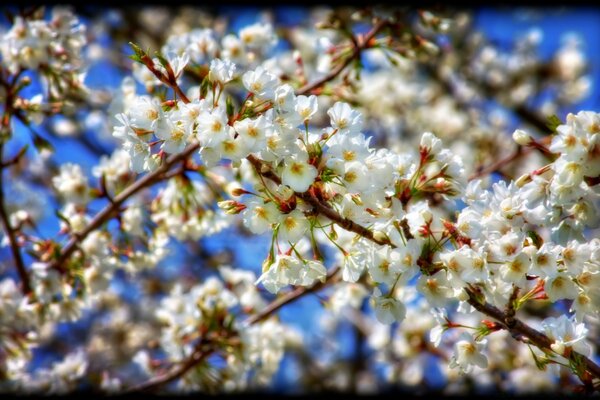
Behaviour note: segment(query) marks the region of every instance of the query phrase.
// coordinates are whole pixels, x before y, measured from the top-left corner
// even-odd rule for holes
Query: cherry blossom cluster
[[[68,93],[79,94],[85,90],[83,83],[85,64],[81,56],[82,50],[87,41],[85,25],[81,23],[79,19],[69,8],[61,7],[55,7],[52,11],[51,20],[43,20],[43,14],[24,15],[15,15],[11,29],[3,33],[0,48],[0,53],[3,65],[13,74],[18,75],[27,70],[39,72],[44,79],[44,84],[47,89],[47,97],[51,100],[62,100]],[[35,114],[46,111],[40,107],[41,95],[31,99],[32,104],[24,104],[23,108]],[[41,114],[36,114],[35,119],[40,122]]]
[[[242,214],[244,226],[254,234],[272,232],[271,248],[263,264],[263,275],[256,281],[275,294],[287,285],[312,286],[316,280],[324,282],[326,274],[319,246],[327,243],[336,248],[344,282],[356,282],[368,272],[367,280],[375,287],[370,298],[378,321],[388,324],[405,319],[406,307],[396,293],[411,282],[432,307],[446,307],[459,299],[459,311],[470,312],[472,296],[479,296],[493,306],[504,308],[508,302],[514,313],[529,300],[546,298],[553,302],[563,299],[573,300],[574,319],[545,320],[543,326],[558,356],[569,356],[572,349],[588,357],[590,348],[584,343],[586,328],[580,322],[585,314],[599,311],[586,287],[593,288],[598,248],[582,236],[583,228],[597,225],[595,206],[595,150],[596,114],[587,112],[568,117],[568,125],[560,125],[550,147],[544,150],[559,157],[552,163],[508,184],[499,181],[486,191],[478,179],[467,184],[463,163],[431,133],[423,134],[417,153],[373,149],[363,131],[363,116],[342,101],[328,108],[329,126],[316,131],[311,122],[320,110],[316,95],[296,95],[294,88],[260,65],[241,74],[231,59],[212,59],[205,79],[212,92],[196,88],[180,99],[161,102],[140,96],[127,114],[121,114],[114,135],[124,141],[124,148],[144,147],[145,151],[130,152],[134,170],[154,170],[167,154],[176,154],[196,144],[202,161],[211,167],[227,160],[249,182],[232,193],[245,199],[220,201],[219,206],[229,214]],[[476,366],[484,368],[489,364],[483,353],[487,336],[494,330],[475,336],[465,332],[457,339],[449,366],[467,374]],[[164,73],[143,56],[139,59],[160,81],[176,88],[182,63],[170,71],[163,60]],[[224,90],[239,75],[247,94],[237,113]],[[459,197],[466,205],[453,220],[441,206]],[[544,147],[521,130],[514,135],[520,145]],[[152,155],[150,148],[160,144],[160,151]],[[176,62],[189,59],[184,52]],[[439,320],[446,329],[453,326]]]
[[[154,55],[133,44],[133,67],[110,103],[110,129],[119,146],[111,155],[103,155],[89,175],[78,163],[59,164],[46,182],[60,201],[58,240],[25,233],[24,227],[36,228],[31,213],[21,209],[5,217],[4,200],[0,200],[5,235],[2,243],[13,251],[22,286],[9,277],[0,281],[0,390],[60,393],[73,391],[85,375],[99,376],[97,384],[107,392],[156,389],[177,381],[173,390],[213,392],[250,391],[268,385],[279,369],[286,351],[301,352],[308,340],[273,315],[277,310],[302,295],[324,289],[322,327],[326,336],[350,320],[373,352],[369,357],[384,365],[387,381],[412,386],[422,385],[433,360],[453,392],[467,389],[472,379],[485,386],[511,365],[509,390],[522,391],[556,387],[556,377],[568,368],[591,391],[600,379],[591,338],[600,307],[600,241],[593,236],[600,225],[598,203],[600,176],[600,113],[582,111],[554,124],[552,137],[539,138],[519,128],[512,136],[521,152],[537,155],[526,174],[492,183],[475,169],[477,155],[465,155],[465,131],[469,129],[484,143],[498,132],[478,125],[481,117],[454,112],[465,102],[541,67],[533,52],[537,38],[529,37],[514,54],[504,55],[472,38],[479,50],[470,53],[475,90],[447,68],[425,70],[439,82],[433,87],[414,82],[416,63],[443,60],[444,66],[453,65],[432,41],[410,34],[392,39],[401,21],[375,13],[366,18],[374,27],[359,36],[334,17],[320,25],[333,30],[308,51],[314,59],[298,51],[271,54],[278,39],[271,23],[258,23],[227,34],[209,27],[173,34]],[[72,12],[58,7],[47,22],[34,14],[17,16],[2,42],[2,86],[17,93],[19,74],[34,69],[48,79],[50,104],[83,88],[84,27]],[[171,242],[202,247],[201,239],[236,227],[268,242],[259,274],[233,267],[220,259],[203,279],[145,279],[166,261],[179,263]],[[32,348],[46,341],[59,322],[79,322],[90,313],[110,311],[104,333],[91,337],[87,350],[116,363],[120,356],[132,358],[140,382],[135,385],[117,371],[108,373],[81,349],[65,354],[63,360],[31,372]],[[560,66],[559,86],[576,81],[580,86],[564,96],[566,104],[585,92],[584,63],[578,49],[566,46],[553,62]],[[374,382],[339,368],[324,352],[316,356],[315,370],[328,372],[323,387],[343,389],[348,380],[356,378],[362,391],[376,391]],[[143,304],[118,309],[116,275],[145,283],[144,293],[168,292]],[[382,148],[372,125],[397,126],[399,117],[407,130],[419,131],[413,140],[391,141]],[[2,128],[10,132],[10,118],[42,120],[43,110],[30,106],[7,102]],[[513,84],[508,97],[495,99],[516,108],[535,93],[535,83]],[[460,23],[423,12],[420,22],[434,33],[460,29]],[[363,54],[378,66],[358,80],[360,68],[353,65]],[[540,318],[529,311],[541,305],[564,311]],[[454,88],[461,95],[437,98],[439,86]],[[17,254],[26,245],[32,261],[25,268]],[[122,334],[115,348],[101,335]],[[307,32],[295,31],[292,41],[306,38]],[[399,90],[377,90],[393,81]],[[2,170],[18,163],[1,159]],[[326,86],[342,75],[339,87]],[[520,341],[514,353],[504,349]]]

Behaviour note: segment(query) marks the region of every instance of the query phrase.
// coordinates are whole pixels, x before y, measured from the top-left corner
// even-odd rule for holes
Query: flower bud
[[[565,352],[565,345],[561,342],[556,341],[550,346],[552,350],[561,355],[563,355]]]
[[[522,187],[526,184],[532,181],[531,175],[529,174],[525,174],[523,175],[517,179],[515,183],[517,187],[521,188]]]
[[[518,144],[522,146],[526,146],[530,144],[533,140],[531,136],[526,132],[520,129],[518,129],[513,132],[513,140]]]

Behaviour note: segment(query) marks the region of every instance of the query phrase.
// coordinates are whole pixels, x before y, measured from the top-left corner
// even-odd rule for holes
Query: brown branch
[[[484,301],[483,302],[477,301],[477,296],[473,290],[466,288],[465,290],[470,298],[466,301],[478,311],[499,321],[502,328],[507,330],[514,335],[521,335],[529,339],[530,342],[542,349],[551,350],[551,346],[554,342],[546,335],[530,327],[530,326],[502,311],[496,307]],[[600,367],[590,359],[574,351],[572,353],[578,354],[585,362],[587,370],[593,374],[596,378],[600,378]]]
[[[144,382],[125,391],[125,393],[136,392],[145,392],[150,391],[182,377],[190,370],[203,361],[216,350],[215,347],[204,349],[199,344],[194,351],[183,363],[179,364],[177,368],[174,368],[170,371],[162,375],[156,376]]]
[[[534,142],[526,147],[518,146],[516,150],[511,154],[485,167],[481,168],[476,172],[471,175],[468,179],[471,180],[484,176],[493,172],[500,171],[503,167],[535,150],[539,151],[546,156],[552,157],[554,155],[545,146],[551,142],[551,136],[546,136],[538,142]]]
[[[0,218],[3,229],[7,235],[15,265],[22,284],[22,290],[25,295],[31,294],[31,288],[29,280],[29,276],[24,264],[15,233],[10,223],[5,203],[4,182],[3,178],[4,172],[3,167],[0,171]],[[3,147],[0,145],[0,161],[2,157]]]
[[[213,347],[203,350],[198,345],[192,355],[165,374],[152,378],[126,391],[127,393],[132,392],[150,391],[165,385],[182,377],[195,366],[199,364],[217,350]],[[336,273],[340,270],[337,266],[328,273],[325,282],[318,282],[310,287],[299,287],[270,303],[258,313],[251,316],[244,321],[245,326],[252,325],[262,321],[272,315],[278,310],[287,304],[293,302],[306,295],[317,291],[337,281]]]
[[[70,257],[77,247],[77,245],[89,235],[94,230],[110,219],[119,206],[135,193],[144,188],[165,179],[161,174],[165,173],[175,164],[180,161],[185,159],[200,148],[200,143],[194,143],[187,146],[182,153],[175,154],[169,157],[157,170],[144,176],[115,197],[114,202],[108,205],[95,216],[87,227],[82,231],[73,234],[67,244],[61,251],[60,255],[52,265],[54,268],[58,268]],[[368,47],[370,41],[388,22],[385,20],[380,20],[364,37],[359,48],[355,48],[353,55],[331,73],[320,79],[308,85],[306,85],[296,90],[297,95],[305,94],[319,87],[332,80],[343,71],[343,70],[352,60],[360,55],[360,51]],[[173,89],[180,94],[181,100],[185,103],[190,103],[186,96],[181,96],[181,88],[175,83]],[[367,229],[364,234],[369,234]],[[350,226],[351,222],[346,225]]]
[[[479,311],[494,318],[502,323],[504,329],[508,329],[512,333],[520,334],[526,337],[537,346],[541,348],[550,348],[552,341],[544,334],[530,327],[514,317],[514,311],[511,304],[518,294],[518,289],[513,290],[506,313],[484,301],[481,303],[476,300],[474,293],[466,289],[469,297],[468,303],[472,305]],[[316,211],[326,216],[332,221],[338,224],[348,230],[356,233],[380,245],[386,244],[395,248],[396,246],[388,240],[380,240],[374,237],[373,233],[365,228],[343,217],[336,211],[320,201],[315,197],[306,192],[295,194],[314,207]],[[281,184],[280,178],[269,169],[266,169],[262,162],[251,155],[248,159],[260,174],[270,179],[276,183]],[[589,371],[593,373],[597,378],[600,378],[600,367],[588,358],[580,354],[573,351],[585,360],[586,365]]]
[[[340,74],[353,60],[358,59],[361,51],[369,47],[371,41],[383,28],[389,24],[388,20],[383,19],[378,21],[364,37],[360,37],[353,41],[353,51],[351,55],[325,76],[318,80],[303,86],[297,90],[297,94],[302,94],[309,93],[315,89],[320,87],[325,83],[332,80]]]
[[[152,185],[165,179],[171,175],[166,174],[173,165],[187,158],[195,151],[199,148],[199,144],[192,144],[185,149],[182,153],[174,154],[167,158],[165,162],[154,171],[144,176],[140,179],[129,186],[118,195],[114,197],[113,201],[96,214],[83,231],[73,233],[68,243],[62,249],[59,256],[50,266],[54,268],[61,269],[62,265],[72,254],[76,249],[79,243],[87,237],[88,235],[107,221],[117,212],[121,204],[142,189]]]
[[[334,267],[328,274],[324,282],[318,282],[310,287],[305,287],[299,286],[292,291],[268,304],[264,309],[246,319],[244,323],[248,325],[252,325],[265,319],[272,315],[276,311],[283,307],[283,306],[292,302],[307,294],[315,292],[339,280],[335,276],[339,269],[338,267]]]
[[[358,234],[380,245],[387,245],[391,244],[387,238],[381,239],[375,237],[373,232],[349,219],[342,216],[336,211],[307,191],[303,193],[295,192],[295,195],[311,205],[316,212],[325,216],[336,223],[341,227],[347,230]],[[259,159],[252,155],[248,155],[247,159],[255,168],[258,173],[271,180],[276,184],[281,185],[281,179],[266,165]]]
[[[523,148],[522,146],[518,146],[516,150],[511,154],[485,167],[480,168],[477,172],[473,173],[468,179],[470,181],[500,170],[505,166],[509,164],[513,161],[519,158],[524,154],[531,152],[534,148]]]

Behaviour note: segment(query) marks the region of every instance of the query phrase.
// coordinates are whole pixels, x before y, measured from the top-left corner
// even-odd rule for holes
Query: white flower
[[[308,163],[307,157],[306,153],[299,153],[301,154],[286,158],[281,176],[283,184],[287,185],[295,191],[300,193],[307,191],[315,180],[318,174],[318,170],[312,165]]]
[[[228,119],[225,108],[218,107],[211,112],[202,112],[198,119],[198,139],[203,147],[216,148],[228,137],[229,130]]]
[[[398,254],[396,254],[395,261],[390,253],[392,252],[391,246],[385,246],[375,250],[373,254],[373,262],[368,267],[368,271],[373,281],[380,283],[384,283],[388,285],[392,285],[400,273],[400,268],[398,258]],[[395,248],[393,251],[398,253]]]
[[[402,321],[406,314],[406,307],[398,300],[391,297],[381,296],[381,292],[379,288],[375,288],[372,298],[376,317],[378,321],[384,324],[391,324],[396,321]]]
[[[344,256],[342,267],[342,279],[347,282],[357,282],[365,267],[366,256],[362,250],[356,250]]]
[[[160,119],[164,117],[163,111],[158,99],[147,96],[137,96],[129,109],[129,117],[131,125],[133,125],[137,128],[144,130],[154,131],[159,123]]]
[[[591,348],[585,341],[588,330],[583,323],[576,323],[574,319],[562,314],[558,318],[550,317],[542,321],[542,326],[547,336],[555,342],[550,347],[562,356],[568,347],[586,356],[591,353]]]
[[[191,134],[190,125],[186,126],[181,119],[180,120],[176,114],[165,120],[165,124],[155,131],[155,135],[160,139],[164,140],[164,141],[161,147],[166,153],[171,154],[183,151]]]
[[[558,274],[557,251],[555,247],[548,243],[544,243],[536,252],[535,246],[529,246],[525,249],[532,249],[527,253],[532,252],[531,257],[531,264],[530,273],[542,277],[553,277]]]
[[[519,287],[523,287],[526,281],[526,275],[528,272],[530,265],[530,260],[525,252],[521,252],[518,256],[511,261],[506,262],[500,266],[500,272],[502,279],[506,282],[513,283]]]
[[[278,87],[275,91],[275,95],[274,104],[277,111],[281,113],[290,113],[295,110],[296,100],[296,96],[294,90],[292,86],[288,84],[284,84]]]
[[[302,281],[301,285],[306,286],[311,285],[316,279],[323,283],[326,279],[327,271],[325,267],[322,262],[313,260],[308,260],[301,272]]]
[[[353,135],[358,133],[362,130],[363,124],[363,119],[360,113],[350,107],[347,103],[338,101],[326,112],[330,117],[331,126],[339,131],[338,134]]]
[[[447,312],[445,308],[431,308],[430,311],[434,317],[436,321],[437,325],[430,330],[429,337],[430,341],[434,344],[435,347],[439,347],[443,334],[448,328]]]
[[[561,299],[574,299],[578,296],[578,292],[577,287],[573,281],[564,273],[560,273],[553,277],[546,278],[544,285],[544,289],[547,295],[549,300],[553,303]]]
[[[247,208],[242,212],[243,222],[246,227],[254,234],[261,234],[271,229],[271,225],[276,222],[280,214],[275,203],[271,201],[266,203],[261,199],[251,199],[246,204]]]
[[[420,142],[420,147],[427,150],[431,154],[435,155],[441,151],[443,146],[442,141],[430,132],[425,132],[422,136]]]
[[[126,151],[130,158],[130,168],[135,172],[140,173],[144,171],[152,169],[151,166],[151,151],[150,147],[147,143],[137,139],[128,140],[123,143],[123,147],[125,151]]]
[[[363,285],[354,283],[343,283],[337,286],[329,301],[333,312],[337,314],[347,305],[354,308],[359,308],[363,302],[363,299],[369,294]]]
[[[431,305],[435,307],[444,307],[452,293],[444,270],[441,270],[430,276],[422,275],[417,282],[417,288],[419,292],[423,294]]]
[[[318,109],[317,97],[315,95],[307,96],[301,95],[296,97],[296,101],[295,110],[305,123],[308,121],[317,113]]]
[[[278,232],[278,238],[285,242],[295,243],[302,237],[309,227],[309,223],[307,219],[301,211],[296,209],[287,214],[281,214]]]
[[[487,263],[485,259],[471,248],[466,245],[457,250],[440,254],[440,258],[449,271],[450,279],[454,287],[463,286],[461,282],[472,283],[479,281],[485,281],[488,277]]]
[[[468,332],[463,332],[454,347],[455,352],[450,360],[449,367],[454,368],[458,367],[462,373],[470,373],[475,365],[481,368],[486,368],[488,365],[488,361],[486,357],[482,352],[484,346],[486,341],[485,340],[479,343],[475,342],[472,336]]]
[[[264,23],[258,22],[254,24],[247,26],[240,30],[239,36],[244,45],[251,49],[257,49],[265,51],[277,42],[277,36],[274,34],[272,25],[269,23]]]
[[[143,208],[139,205],[131,205],[123,212],[122,217],[122,224],[124,231],[131,235],[138,236],[143,236],[144,234],[143,224],[144,220]]]
[[[185,67],[188,63],[190,58],[188,54],[184,53],[180,55],[172,52],[167,53],[165,58],[173,71],[175,78],[179,78]],[[162,66],[157,58],[153,58],[156,69],[162,72],[167,75],[166,69]]]
[[[271,125],[263,115],[261,115],[255,119],[246,118],[240,121],[236,121],[233,126],[235,130],[239,135],[239,140],[243,141],[250,152],[256,152],[266,148],[266,136],[267,130]]]
[[[211,61],[210,66],[209,75],[210,79],[224,85],[233,79],[236,69],[236,65],[229,60],[223,60],[216,58]]]
[[[224,59],[228,59],[236,63],[243,63],[244,58],[245,54],[245,50],[240,39],[236,35],[232,34],[227,34],[229,35],[224,36],[221,42],[222,46],[222,50],[221,55]]]
[[[88,186],[87,179],[79,165],[71,163],[65,163],[60,166],[60,173],[52,178],[53,185],[56,189],[67,202],[74,202],[78,204],[85,203],[88,198]]]
[[[254,71],[248,71],[243,75],[242,80],[245,88],[252,93],[259,99],[273,99],[277,85],[279,84],[279,79],[274,75],[267,71],[262,66],[258,66]]]
[[[37,298],[42,303],[49,303],[55,295],[57,295],[61,293],[62,284],[60,275],[57,270],[50,268],[48,264],[39,262],[32,263],[32,286]]]
[[[221,158],[230,160],[234,162],[238,162],[242,159],[246,157],[250,152],[246,144],[246,142],[240,139],[236,135],[234,128],[228,125],[228,133],[224,140],[221,141],[217,149],[219,151]]]
[[[275,260],[268,270],[261,275],[256,282],[257,284],[262,282],[263,286],[270,292],[275,294],[283,287],[289,284],[297,285],[301,283],[301,279],[300,276],[302,268],[302,264],[300,260],[291,256],[285,255],[277,255]]]
[[[519,129],[518,129],[514,131],[512,136],[514,141],[518,144],[522,146],[526,146],[532,142],[532,138],[531,137],[528,133],[523,130]]]
[[[186,45],[184,51],[189,52],[190,57],[196,64],[207,64],[210,59],[214,58],[219,47],[217,42],[214,38],[214,33],[212,29],[193,29],[186,38]],[[178,34],[171,37],[177,38]]]
[[[569,273],[577,274],[581,272],[583,268],[584,263],[590,258],[591,253],[591,249],[589,243],[579,243],[574,240],[569,242],[567,246],[563,248],[560,253],[560,256],[562,256],[562,260]]]

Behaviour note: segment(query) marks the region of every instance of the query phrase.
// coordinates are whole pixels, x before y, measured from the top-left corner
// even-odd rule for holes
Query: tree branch
[[[127,390],[126,393],[135,392],[147,392],[165,385],[166,384],[182,377],[190,370],[210,356],[216,349],[214,347],[206,349],[201,347],[202,342],[199,342],[199,344],[191,355],[175,368],[168,372],[162,375],[156,376],[142,383]]]
[[[534,344],[539,348],[551,350],[551,345],[555,342],[543,333],[532,328],[528,325],[502,311],[496,307],[486,302],[479,302],[475,293],[470,289],[466,288],[465,290],[469,296],[467,302],[478,311],[499,321],[502,328],[507,330],[513,334],[518,334],[528,338]],[[587,370],[593,374],[596,378],[600,378],[600,367],[590,359],[574,351],[572,351],[584,359]]]
[[[310,287],[305,287],[299,286],[292,291],[268,304],[266,307],[256,314],[253,315],[243,322],[247,325],[252,325],[265,319],[272,315],[275,312],[287,304],[291,303],[307,294],[315,292],[339,280],[335,275],[339,271],[339,267],[334,267],[328,274],[324,282],[318,282]]]
[[[526,337],[538,347],[549,349],[553,342],[544,334],[530,327],[514,317],[514,313],[510,311],[510,307],[508,307],[509,312],[505,313],[485,301],[481,303],[476,300],[474,293],[466,289],[469,294],[469,298],[468,302],[481,312],[501,322],[504,328],[514,333],[520,334]],[[315,207],[316,210],[326,216],[333,222],[340,225],[345,229],[356,233],[378,244],[383,245],[385,244],[395,248],[396,246],[388,240],[380,240],[376,238],[372,232],[361,226],[343,217],[336,211],[327,205],[321,202],[307,191],[304,193],[296,193],[296,195]],[[282,184],[280,178],[269,169],[265,170],[261,161],[255,158],[252,155],[247,158],[252,163],[259,173],[278,184]],[[600,378],[600,367],[588,358],[574,351],[573,351],[585,360],[588,370],[598,378]],[[512,297],[518,295],[515,289],[509,301],[515,300]]]
[[[4,230],[8,238],[10,247],[16,268],[22,284],[22,291],[26,296],[31,292],[31,288],[29,280],[29,276],[24,264],[16,237],[15,232],[11,226],[7,211],[6,211],[4,187],[4,181],[3,177],[4,173],[4,168],[0,168],[0,219]],[[0,145],[0,164],[2,161],[3,145]]]
[[[137,181],[115,197],[114,202],[108,205],[96,215],[85,229],[81,232],[73,233],[69,241],[61,251],[59,257],[52,263],[52,267],[60,269],[60,266],[70,257],[77,247],[80,242],[86,238],[89,234],[111,218],[114,213],[123,202],[143,188],[150,186],[164,179],[161,175],[169,170],[173,165],[182,160],[184,160],[200,148],[200,144],[196,142],[187,146],[182,153],[172,155],[156,170]],[[310,84],[304,86],[296,90],[296,95],[302,95],[308,93],[316,88],[321,86],[337,77],[351,61],[359,56],[361,51],[369,46],[369,42],[388,24],[388,20],[380,20],[373,27],[362,39],[358,41],[360,47],[355,47],[353,54],[343,63],[333,71],[322,78]],[[176,83],[171,87],[177,92],[181,90]],[[189,103],[188,98],[179,96],[184,103]],[[364,234],[368,235],[369,231],[365,229]],[[349,227],[352,221],[346,222]]]
[[[325,83],[332,80],[340,74],[351,62],[359,57],[362,50],[366,49],[370,46],[370,42],[383,28],[389,24],[388,20],[383,19],[378,21],[364,37],[360,37],[353,41],[353,51],[351,55],[330,72],[318,80],[303,86],[297,90],[297,94],[304,94],[309,93],[315,89],[320,87]]]
[[[125,392],[140,392],[153,390],[165,385],[182,377],[195,366],[199,364],[209,356],[216,351],[215,347],[203,349],[198,345],[190,357],[189,357],[165,374],[153,378],[129,389]],[[270,303],[263,309],[259,312],[247,318],[244,322],[245,326],[253,325],[264,320],[272,315],[278,310],[287,304],[291,303],[306,295],[317,291],[337,281],[336,273],[340,270],[337,266],[328,273],[325,282],[318,282],[310,287],[299,287]]]
[[[62,249],[59,256],[50,266],[54,268],[60,269],[62,265],[72,254],[76,249],[79,243],[85,239],[89,234],[111,218],[113,215],[126,200],[144,188],[166,179],[169,175],[166,174],[172,166],[190,156],[200,146],[197,144],[192,144],[185,149],[182,153],[175,154],[168,157],[166,161],[154,171],[144,176],[114,197],[113,201],[106,206],[98,213],[93,218],[83,231],[73,233],[68,243]]]

